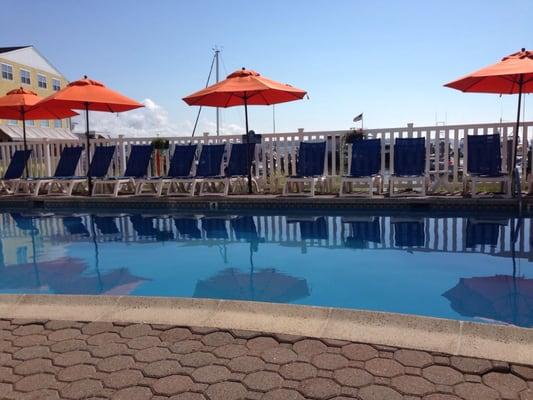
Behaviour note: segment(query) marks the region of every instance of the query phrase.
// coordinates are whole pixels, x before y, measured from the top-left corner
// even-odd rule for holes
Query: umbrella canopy
[[[0,119],[22,120],[23,126],[23,138],[24,150],[27,150],[26,125],[25,120],[38,120],[61,119],[72,117],[78,114],[66,107],[60,106],[41,106],[37,105],[44,99],[34,92],[21,88],[8,91],[5,96],[0,97]],[[27,162],[26,164],[26,172],[27,170]]]
[[[491,93],[500,94],[519,94],[518,101],[517,120],[513,136],[514,142],[512,160],[512,164],[515,171],[513,178],[518,183],[516,166],[516,162],[518,139],[518,132],[520,124],[520,113],[522,93],[533,93],[533,52],[522,47],[521,51],[512,54],[503,58],[500,62],[481,69],[459,79],[446,84],[444,86],[459,90],[466,92]]]
[[[70,83],[64,88],[43,100],[42,104],[53,106],[61,106],[76,109],[85,110],[86,117],[87,165],[90,165],[90,150],[89,123],[89,110],[93,111],[110,112],[122,112],[142,107],[144,107],[144,105],[119,93],[108,88],[101,83],[97,81],[90,79],[85,76],[84,78]],[[92,185],[90,172],[89,169],[87,174],[90,194]]]
[[[188,105],[219,107],[224,108],[243,105],[245,108],[245,126],[247,136],[249,132],[248,123],[248,113],[247,109],[248,105],[270,105],[303,99],[307,92],[289,85],[277,82],[264,77],[255,71],[243,68],[232,73],[224,80],[183,98]],[[248,156],[248,183],[249,193],[252,193],[251,168],[251,163],[250,156]]]
[[[497,275],[490,277],[461,278],[457,285],[443,294],[451,303],[451,307],[462,316],[485,318],[525,327],[533,327],[533,279],[529,279],[504,275]]]
[[[198,281],[194,293],[194,297],[223,299],[234,300],[245,300],[269,302],[284,303],[291,302],[310,295],[306,280],[289,276],[277,271],[273,268],[265,268],[253,273],[242,272],[237,269],[229,268],[221,272],[217,275],[209,279]]]

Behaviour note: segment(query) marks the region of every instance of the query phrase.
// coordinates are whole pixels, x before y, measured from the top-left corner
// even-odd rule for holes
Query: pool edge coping
[[[501,325],[496,325],[412,315],[349,309],[242,301],[184,298],[117,296],[0,294],[0,318],[121,322],[138,322],[168,324],[182,326],[199,326],[223,329],[237,329],[312,337],[320,339],[336,339],[457,355],[533,365],[533,329]]]

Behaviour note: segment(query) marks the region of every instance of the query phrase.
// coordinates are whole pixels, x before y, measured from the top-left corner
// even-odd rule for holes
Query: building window
[[[8,125],[14,126],[18,125],[18,121],[16,120],[8,120]]]
[[[52,87],[54,91],[59,91],[61,88],[60,84],[60,80],[52,78]]]
[[[30,85],[31,83],[30,72],[26,70],[21,69],[20,72],[21,79],[21,83],[24,84]]]
[[[46,76],[38,74],[37,77],[38,83],[38,87],[44,89],[48,88],[47,87],[47,80]]]
[[[33,126],[35,125],[34,120],[27,120],[26,123],[27,126]]]
[[[50,125],[49,121],[47,120],[43,120],[40,122],[40,126],[43,127],[49,127]]]
[[[11,65],[5,64],[1,64],[1,71],[2,79],[9,80],[13,80],[13,69]]]
[[[57,128],[62,128],[62,121],[60,120],[54,120],[54,127]]]

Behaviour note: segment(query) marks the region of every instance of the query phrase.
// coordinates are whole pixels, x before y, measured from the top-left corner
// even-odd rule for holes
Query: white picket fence
[[[484,124],[446,125],[416,127],[411,123],[405,127],[364,130],[365,137],[381,139],[382,151],[381,167],[386,178],[389,173],[389,165],[393,165],[394,155],[393,139],[424,137],[426,141],[426,172],[433,179],[438,178],[445,183],[456,184],[462,182],[462,173],[467,164],[466,141],[463,147],[463,138],[469,135],[482,135],[500,133],[502,141],[502,171],[507,173],[511,154],[514,123],[488,123]],[[350,130],[338,131],[318,131],[308,132],[301,129],[296,132],[262,134],[262,144],[256,147],[254,176],[267,178],[271,192],[277,189],[273,184],[273,177],[292,175],[296,174],[296,156],[300,141],[327,140],[328,156],[325,162],[326,175],[332,177],[346,175],[348,171],[349,148],[346,144],[346,136],[354,133]],[[29,146],[33,151],[29,166],[30,177],[52,176],[63,148],[67,146],[83,145],[85,141],[70,141],[44,140],[39,142],[31,141]],[[170,149],[154,156],[149,175],[165,174],[168,164],[169,156],[176,144],[199,143],[241,143],[241,135],[224,135],[218,137],[205,133],[196,137],[164,137],[170,142]],[[120,135],[113,139],[94,139],[91,143],[97,146],[104,145],[117,145],[117,150],[109,174],[117,177],[123,174],[131,145],[151,143],[156,137],[131,138]],[[533,160],[528,159],[528,147],[533,141],[533,121],[522,122],[519,132],[519,147],[518,160],[528,160],[520,163],[520,172],[524,183]],[[0,170],[5,171],[15,150],[23,148],[21,142],[0,142]],[[84,175],[87,167],[85,154],[76,173]]]

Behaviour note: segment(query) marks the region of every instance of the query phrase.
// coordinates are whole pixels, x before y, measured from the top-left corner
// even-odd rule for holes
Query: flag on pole
[[[363,113],[360,114],[353,119],[353,122],[357,122],[362,120],[363,118]]]

